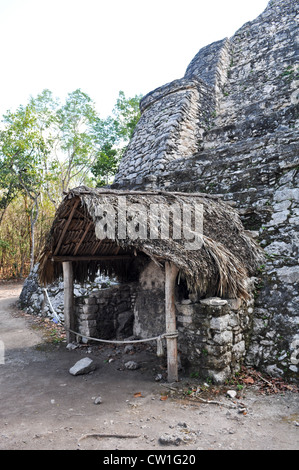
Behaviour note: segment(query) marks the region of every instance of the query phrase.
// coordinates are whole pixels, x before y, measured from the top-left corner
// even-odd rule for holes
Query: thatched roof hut
[[[259,247],[246,233],[236,211],[230,206],[214,196],[203,194],[173,193],[162,191],[121,191],[105,189],[91,189],[84,186],[68,191],[58,210],[39,262],[39,274],[41,283],[50,284],[62,274],[62,261],[73,261],[73,279],[82,282],[88,279],[93,279],[99,270],[111,276],[122,278],[133,276],[142,263],[147,263],[150,259],[161,264],[168,261],[174,264],[187,283],[189,290],[199,292],[201,296],[210,295],[247,298],[247,278],[254,275],[260,256]],[[168,219],[168,209],[176,208],[202,208],[203,230],[200,237],[201,242],[197,249],[188,249],[189,238],[183,230],[178,238],[177,224],[183,219],[176,218],[171,211]],[[146,222],[146,235],[138,217],[135,221],[131,209],[143,209],[142,216],[150,214]],[[170,232],[168,237],[157,236],[158,230],[166,220],[170,220]],[[126,220],[126,229],[135,224],[132,237],[124,232],[123,221]],[[158,206],[162,209],[162,213],[150,210]],[[105,220],[112,222],[110,228],[105,225]],[[195,213],[192,209],[193,223],[195,223]]]

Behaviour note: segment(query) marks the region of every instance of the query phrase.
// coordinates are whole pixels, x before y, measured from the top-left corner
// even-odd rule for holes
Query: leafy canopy
[[[139,107],[140,95],[128,99],[121,90],[111,115],[104,119],[100,117],[91,98],[80,89],[69,93],[63,103],[53,97],[51,90],[45,89],[35,97],[31,97],[27,105],[21,105],[14,111],[8,111],[2,118],[0,129],[0,256],[1,260],[0,267],[15,265],[15,272],[23,272],[29,261],[32,269],[41,233],[45,232],[65,191],[78,185],[99,186],[110,184],[117,170],[120,161],[140,117]],[[34,239],[38,232],[37,243]]]

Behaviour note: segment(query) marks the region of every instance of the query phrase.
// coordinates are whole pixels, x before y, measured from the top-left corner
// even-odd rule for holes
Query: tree
[[[96,186],[108,185],[117,171],[119,163],[132,136],[135,128],[140,118],[140,114],[139,103],[142,95],[136,95],[132,98],[126,98],[124,92],[120,91],[117,101],[113,109],[113,117],[109,116],[106,120],[98,120],[94,127],[97,138],[97,145],[101,149],[94,164],[91,169],[96,181]]]
[[[115,121],[116,133],[120,141],[122,140],[124,144],[127,144],[132,137],[133,133],[138,122],[140,118],[140,109],[139,105],[142,95],[136,95],[131,98],[126,98],[124,92],[120,91],[116,104],[113,109],[113,113],[115,117]]]
[[[96,111],[94,103],[88,95],[79,89],[71,92],[63,103],[54,98],[50,90],[45,89],[35,97],[31,97],[26,106],[20,106],[14,111],[8,111],[3,117],[0,133],[0,261],[7,266],[7,259],[15,267],[13,273],[23,272],[30,257],[30,266],[32,270],[38,248],[36,240],[46,232],[52,217],[60,202],[64,192],[71,188],[82,184],[102,186],[109,184],[115,173],[125,148],[131,137],[139,117],[139,97],[126,98],[124,92],[119,92],[119,96],[111,116],[102,120]],[[18,230],[13,229],[17,220],[19,223]]]
[[[35,121],[36,127],[40,133],[45,143],[47,150],[44,154],[41,162],[43,175],[43,190],[56,209],[61,198],[61,194],[59,190],[59,183],[60,179],[57,162],[56,153],[58,143],[57,109],[61,106],[58,100],[53,98],[52,92],[46,88],[35,98],[31,97],[30,104],[35,114]]]
[[[18,193],[22,193],[27,195],[31,201],[30,213],[31,229],[31,243],[30,266],[32,270],[34,263],[34,251],[35,247],[34,228],[38,218],[40,193],[43,180],[42,163],[46,153],[48,152],[46,144],[38,127],[34,108],[31,103],[25,107],[21,106],[14,112],[9,111],[4,117],[4,128],[0,134],[0,152],[1,170],[2,202],[5,208],[15,198]]]
[[[101,150],[97,158],[97,159],[92,168],[92,172],[96,179],[96,186],[99,187],[104,186],[109,184],[110,179],[116,172],[118,167],[119,161],[117,150],[112,148],[111,144],[107,143],[103,145]]]
[[[31,104],[35,110],[39,129],[48,146],[49,151],[43,163],[44,175],[44,189],[56,208],[64,193],[72,186],[82,184],[88,177],[91,167],[95,161],[98,154],[97,140],[94,131],[95,124],[98,119],[94,104],[90,97],[79,89],[69,93],[63,104],[53,98],[52,94],[49,90],[45,90],[35,98],[31,98]]]
[[[91,167],[95,162],[99,151],[94,133],[94,127],[97,117],[94,104],[88,95],[78,89],[68,95],[67,99],[64,105],[57,110],[57,122],[59,134],[59,148],[61,156],[57,158],[57,164],[59,168],[61,176],[61,193],[69,189],[71,181],[75,181],[82,182],[89,172]]]

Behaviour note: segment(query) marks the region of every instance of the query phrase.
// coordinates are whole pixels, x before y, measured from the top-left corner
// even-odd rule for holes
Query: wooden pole
[[[178,369],[177,346],[177,339],[175,301],[175,283],[178,272],[178,269],[173,263],[165,261],[165,306],[166,328],[166,333],[174,336],[166,337],[167,345],[167,362],[168,378],[168,382],[173,382],[178,381]]]
[[[74,325],[73,302],[74,304],[73,297],[73,273],[72,262],[63,262],[63,267],[64,289],[64,324],[66,332],[66,339],[67,343],[71,343],[75,339],[75,335],[67,330],[71,329],[74,330]]]
[[[54,255],[57,255],[58,253],[63,240],[66,232],[69,226],[74,214],[77,207],[80,201],[80,199],[77,199],[74,204],[71,210],[68,218],[64,225],[62,232],[55,249]]]
[[[85,256],[53,256],[49,258],[53,261],[64,262],[69,262],[73,261],[77,262],[82,261],[103,261],[107,260],[111,261],[118,260],[128,260],[132,259],[132,255],[112,255],[92,256],[89,255]]]

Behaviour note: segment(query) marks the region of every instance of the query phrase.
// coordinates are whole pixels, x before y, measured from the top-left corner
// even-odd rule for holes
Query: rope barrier
[[[144,339],[136,340],[106,340],[92,337],[76,332],[75,331],[70,329],[66,329],[66,331],[68,331],[76,335],[93,341],[114,344],[124,344],[141,343],[145,342],[156,341],[157,343],[157,355],[158,357],[162,357],[164,355],[164,351],[162,343],[162,338],[170,339],[178,337],[178,331],[176,331],[169,333],[165,333],[161,335],[154,337]]]
[[[99,342],[109,343],[116,344],[127,344],[136,343],[147,342],[151,341],[160,340],[164,338],[174,338],[178,337],[178,331],[173,332],[169,333],[165,333],[161,335],[149,338],[142,339],[136,340],[106,340],[88,336],[77,332],[73,330],[69,329],[65,330],[68,331],[78,336],[83,337],[87,339]]]
[[[177,338],[178,336],[178,331],[176,330],[172,332],[162,334],[154,337],[136,340],[108,340],[96,338],[88,336],[67,328],[65,330],[83,338],[93,341],[114,344],[127,344],[147,342],[153,341],[157,341],[157,355],[159,356],[163,355],[162,339],[164,338],[168,339]],[[55,311],[49,298],[48,293],[46,288],[44,288],[50,307],[57,321],[61,322],[61,320]]]

